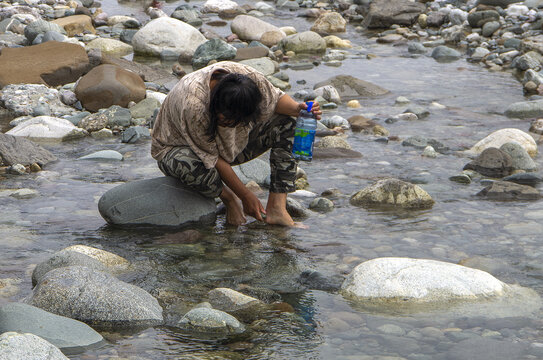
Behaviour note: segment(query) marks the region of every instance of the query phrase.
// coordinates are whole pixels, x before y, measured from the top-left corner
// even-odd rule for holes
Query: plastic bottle
[[[307,106],[307,110],[301,110],[297,119],[293,148],[293,157],[298,160],[312,161],[313,147],[317,125],[317,121],[315,117],[311,112],[313,102],[306,102]]]

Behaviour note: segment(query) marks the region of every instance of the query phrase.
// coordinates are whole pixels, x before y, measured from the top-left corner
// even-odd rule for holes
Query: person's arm
[[[223,182],[239,197],[242,202],[244,212],[249,215],[260,221],[263,221],[262,214],[266,214],[265,210],[257,196],[244,185],[233,170],[230,164],[220,157],[219,157],[215,166]]]
[[[298,116],[300,111],[307,109],[307,105],[303,102],[298,103],[288,95],[284,94],[285,95],[281,96],[276,106],[275,111],[276,113],[296,117]],[[320,106],[318,102],[314,102],[313,107],[311,111],[316,117],[319,120],[321,117],[322,112],[320,110]]]

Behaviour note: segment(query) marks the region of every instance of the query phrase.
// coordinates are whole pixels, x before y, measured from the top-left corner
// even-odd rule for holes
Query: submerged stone
[[[201,333],[209,333],[229,335],[230,334],[238,334],[245,331],[245,326],[239,322],[236,318],[222,311],[203,307],[199,307],[191,310],[185,314],[178,324],[179,327],[186,331]]]
[[[538,190],[528,185],[523,185],[508,181],[496,181],[493,182],[478,193],[477,196],[492,200],[499,200],[503,201],[512,200],[539,200],[541,196]]]
[[[108,223],[116,225],[148,225],[179,226],[188,222],[199,221],[209,222],[214,220],[216,207],[214,199],[205,197],[193,191],[184,188],[180,182],[172,177],[161,177],[152,179],[127,183],[109,190],[99,199],[98,208],[101,215]]]
[[[396,179],[388,179],[380,180],[374,184],[359,191],[351,197],[350,202],[352,205],[365,207],[388,206],[411,209],[424,209],[433,207],[434,201],[428,193],[418,186],[413,184]]]

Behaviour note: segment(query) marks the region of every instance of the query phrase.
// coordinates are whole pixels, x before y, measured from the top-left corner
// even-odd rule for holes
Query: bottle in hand
[[[306,102],[307,106],[307,110],[301,110],[297,119],[293,148],[293,157],[298,160],[311,161],[313,153],[313,146],[317,125],[317,121],[315,117],[311,112],[313,102]]]

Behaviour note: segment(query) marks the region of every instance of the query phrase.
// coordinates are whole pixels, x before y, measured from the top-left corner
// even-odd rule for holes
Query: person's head
[[[218,81],[211,91],[209,108],[210,114],[210,124],[206,133],[212,141],[215,137],[219,126],[235,127],[240,124],[247,125],[255,121],[260,115],[260,104],[262,100],[262,94],[254,81],[245,75],[234,73],[233,74],[217,73],[211,78]]]

